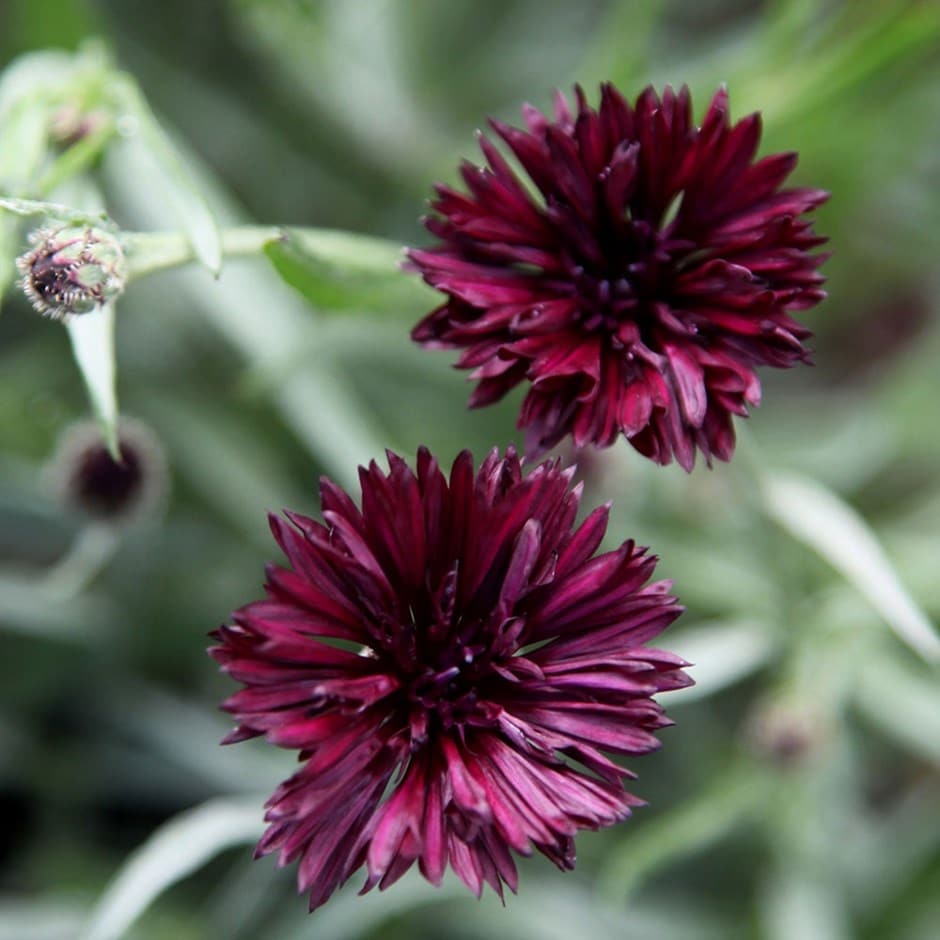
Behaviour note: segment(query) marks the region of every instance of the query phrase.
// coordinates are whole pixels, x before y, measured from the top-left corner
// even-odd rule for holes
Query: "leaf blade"
[[[81,935],[81,940],[118,940],[164,890],[195,871],[226,848],[253,841],[259,837],[263,827],[260,808],[262,800],[253,798],[242,800],[215,799],[176,816],[157,829],[127,860],[95,907]]]
[[[765,507],[769,515],[793,536],[813,549],[845,577],[877,610],[897,636],[928,662],[940,663],[940,640],[929,620],[904,587],[876,537],[862,517],[832,491],[813,480],[794,474],[777,473],[765,476],[762,485]]]
[[[135,124],[136,132],[152,166],[151,179],[162,188],[165,197],[175,212],[199,261],[214,275],[218,275],[222,261],[221,235],[215,216],[204,195],[194,181],[171,138],[160,124],[140,90],[129,76],[124,75],[115,84],[115,93],[126,114]]]
[[[119,460],[118,429],[119,414],[116,387],[116,362],[114,340],[115,310],[113,303],[108,303],[89,313],[68,317],[65,324],[72,346],[73,356],[83,377],[93,410],[101,426],[107,447],[114,458]]]

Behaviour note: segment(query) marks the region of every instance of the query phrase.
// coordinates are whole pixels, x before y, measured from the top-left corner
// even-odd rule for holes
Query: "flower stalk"
[[[335,265],[360,273],[389,273],[394,271],[401,255],[401,246],[396,242],[334,230],[314,228],[291,228],[290,232],[312,253]],[[122,235],[128,263],[129,280],[187,265],[197,260],[195,251],[183,232],[129,232]],[[263,255],[266,246],[284,236],[285,229],[274,226],[236,226],[220,230],[223,258],[258,257]]]

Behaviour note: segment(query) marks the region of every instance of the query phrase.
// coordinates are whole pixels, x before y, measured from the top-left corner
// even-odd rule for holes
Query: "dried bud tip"
[[[66,225],[40,229],[30,236],[31,250],[17,259],[17,266],[22,275],[21,287],[37,311],[51,318],[60,319],[70,315],[87,313],[121,294],[125,285],[125,264],[123,252],[116,238],[109,233],[91,226]]]

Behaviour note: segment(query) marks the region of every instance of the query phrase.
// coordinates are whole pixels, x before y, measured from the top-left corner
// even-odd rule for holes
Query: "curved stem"
[[[44,573],[39,587],[50,596],[64,599],[76,596],[108,563],[114,555],[120,543],[120,535],[118,531],[106,525],[91,524],[82,530],[64,556]]]

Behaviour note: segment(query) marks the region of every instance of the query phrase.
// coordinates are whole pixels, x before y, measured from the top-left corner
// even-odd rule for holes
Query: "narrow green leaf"
[[[63,152],[40,177],[35,184],[35,189],[40,195],[53,192],[66,181],[82,173],[94,164],[116,133],[114,122],[108,120]]]
[[[22,216],[44,215],[58,220],[79,223],[88,223],[113,229],[115,226],[105,213],[77,209],[57,203],[37,200],[9,197],[0,197],[0,209]]]
[[[85,382],[93,410],[101,425],[106,444],[116,460],[119,456],[117,427],[118,423],[118,408],[116,392],[116,364],[114,344],[114,304],[107,304],[89,313],[69,317],[65,323],[72,345],[73,355]]]
[[[229,847],[255,841],[262,833],[261,809],[263,797],[240,800],[216,799],[179,815],[157,829],[145,843],[132,853],[97,904],[80,936],[82,940],[118,940],[162,891],[184,878]]]
[[[769,661],[774,653],[775,643],[770,631],[759,622],[743,621],[717,621],[677,631],[672,645],[682,657],[694,665],[688,671],[695,680],[695,685],[669,694],[666,700],[668,706],[680,705],[712,695],[750,675]]]
[[[266,527],[257,525],[272,508],[303,505],[304,494],[292,487],[287,470],[270,449],[257,446],[257,442],[232,408],[218,407],[211,401],[165,393],[161,396],[152,396],[148,405],[148,416],[158,419],[162,434],[173,454],[176,472],[212,506],[241,530],[246,538],[264,545],[269,543]]]
[[[305,369],[287,377],[276,393],[276,400],[285,419],[295,432],[322,461],[332,478],[341,485],[355,489],[358,485],[357,465],[364,465],[381,453],[381,435],[357,398],[355,391],[340,372],[322,363],[315,369]]]
[[[802,866],[792,864],[785,867],[780,866],[766,882],[762,893],[760,914],[763,929],[761,935],[769,940],[792,940],[796,938],[811,938],[815,940],[850,940],[852,933],[845,905],[835,885],[831,883],[831,872],[809,872]]]
[[[763,480],[763,492],[767,511],[782,527],[814,550],[847,578],[874,607],[898,636],[928,662],[940,662],[940,639],[926,616],[901,583],[877,539],[861,516],[834,493],[817,482],[801,476],[785,474],[771,474]]]
[[[22,192],[33,178],[44,158],[47,146],[49,121],[49,108],[34,95],[18,102],[0,117],[0,188],[7,192]]]
[[[873,725],[912,752],[940,767],[940,683],[936,674],[926,675],[913,669],[888,656],[877,655],[869,657],[860,671],[854,690],[855,706]]]
[[[303,250],[333,264],[349,270],[378,273],[389,273],[397,271],[402,260],[402,246],[392,241],[334,229],[295,228],[286,231],[288,235],[295,240]]]
[[[229,263],[212,289],[207,291],[197,272],[179,271],[174,282],[189,308],[200,313],[256,369],[263,373],[270,364],[293,361],[297,350],[315,347],[317,340],[316,321],[295,293],[273,272],[253,264]],[[285,377],[274,391],[274,401],[285,423],[322,463],[323,469],[342,485],[357,486],[356,462],[366,462],[382,452],[382,437],[362,402],[335,368],[333,376],[319,362]],[[138,182],[146,172],[140,147],[113,147],[107,155],[105,171],[122,204],[152,227],[158,227],[163,208],[158,194]],[[371,263],[395,255],[387,242],[339,233],[318,232],[312,237],[325,253],[329,250],[344,257],[355,254],[354,247]],[[272,238],[273,230],[265,229],[256,249],[258,229],[234,229],[231,248],[235,252],[253,254]],[[237,215],[220,190],[209,181],[205,184],[221,217],[227,221]],[[153,257],[137,270],[154,270],[187,260],[172,246],[165,246],[168,264]],[[139,252],[131,251],[131,265]],[[211,179],[200,172],[199,178]]]
[[[388,310],[393,307],[410,310],[420,309],[425,289],[417,278],[405,274],[400,270],[401,250],[392,243],[347,235],[344,240],[341,233],[294,230],[284,232],[282,236],[265,244],[264,252],[282,279],[297,291],[315,308],[327,310]]]
[[[218,274],[221,267],[222,253],[221,239],[216,219],[205,197],[186,168],[177,148],[160,124],[137,86],[129,76],[123,75],[114,84],[115,93],[137,137],[151,164],[146,177],[146,185],[158,187],[180,220],[198,260],[214,274]]]
[[[38,97],[74,78],[76,67],[76,55],[62,50],[40,50],[19,55],[0,72],[0,116],[5,116],[25,102],[35,105]]]
[[[18,221],[10,216],[0,216],[0,301],[2,301],[4,294],[14,279],[16,273],[16,269],[14,260],[19,246]]]

